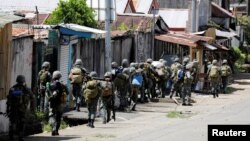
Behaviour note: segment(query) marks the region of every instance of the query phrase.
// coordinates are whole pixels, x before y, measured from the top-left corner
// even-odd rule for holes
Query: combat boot
[[[91,119],[89,117],[87,125],[89,127],[91,127]]]
[[[94,123],[94,119],[91,119],[91,123],[90,126],[91,128],[95,128]]]

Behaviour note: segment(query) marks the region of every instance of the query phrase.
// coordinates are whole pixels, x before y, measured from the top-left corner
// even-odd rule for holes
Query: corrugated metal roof
[[[158,12],[158,13],[167,24],[169,27],[170,28],[186,28],[187,23],[188,19],[188,9],[160,9]]]
[[[188,46],[197,47],[197,42],[200,41],[208,42],[208,43],[213,41],[213,38],[209,37],[193,35],[189,34],[183,34],[185,33],[179,34],[170,33],[168,34],[164,34],[155,36],[155,40],[156,39],[163,41],[179,44]]]
[[[231,32],[223,31],[216,29],[216,36],[220,37],[231,38],[235,36],[239,36],[235,33],[236,32],[230,31]]]
[[[116,2],[116,13],[121,14],[123,14],[125,10],[129,0],[115,0]]]
[[[153,0],[137,0],[135,8],[137,13],[141,13],[148,14],[151,8],[151,7]]]
[[[121,15],[117,15],[117,19],[113,24],[113,26],[114,28],[118,28],[122,25],[126,26],[127,28],[137,30],[135,31],[140,31],[147,32],[152,30],[153,15],[145,14],[123,14]],[[159,18],[158,14],[156,17],[157,18]]]
[[[13,14],[0,13],[0,28],[4,26],[5,24],[10,23],[16,21],[18,21],[24,18],[22,17],[13,15]]]
[[[61,27],[69,29],[74,31],[88,33],[92,34],[91,37],[92,38],[97,38],[101,37],[99,38],[103,37],[106,32],[107,31],[92,28],[88,27],[75,24],[60,24],[59,27]]]

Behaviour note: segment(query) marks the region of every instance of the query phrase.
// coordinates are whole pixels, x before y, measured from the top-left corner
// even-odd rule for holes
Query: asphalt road
[[[234,92],[231,94],[224,94],[215,99],[211,96],[205,95],[199,95],[193,94],[193,99],[197,102],[191,107],[177,106],[176,104],[167,102],[151,103],[138,105],[138,110],[134,113],[118,113],[119,120],[105,125],[101,123],[100,119],[95,123],[96,128],[92,129],[89,128],[84,125],[68,128],[60,131],[60,136],[55,137],[51,137],[49,133],[45,133],[39,134],[26,138],[27,141],[57,141],[61,140],[74,141],[105,141],[109,140],[116,141],[168,141],[181,141],[185,140],[192,141],[207,141],[207,126],[210,124],[250,124],[250,84],[234,84],[230,86]],[[170,118],[166,116],[170,112],[179,113],[183,117]]]

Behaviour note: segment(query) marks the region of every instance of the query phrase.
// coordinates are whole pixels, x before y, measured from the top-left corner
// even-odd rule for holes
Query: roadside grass
[[[190,111],[185,112],[179,111],[171,111],[167,113],[166,117],[169,118],[188,118],[196,114],[194,113],[193,113]]]
[[[115,138],[116,136],[112,134],[104,134],[99,133],[92,135],[97,138],[105,138],[106,139],[111,138]]]
[[[43,132],[51,132],[52,130],[52,128],[50,124],[48,123],[50,122],[45,122],[43,125]],[[60,129],[64,129],[68,127],[70,126],[65,122],[65,121],[61,121]]]

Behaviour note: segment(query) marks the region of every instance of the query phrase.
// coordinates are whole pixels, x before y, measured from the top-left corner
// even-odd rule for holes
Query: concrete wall
[[[16,82],[16,77],[19,75],[24,75],[26,79],[26,83],[28,87],[31,87],[32,77],[32,62],[33,44],[33,37],[31,36],[26,36],[28,37],[17,38],[13,40],[12,49],[12,61],[11,80],[11,86],[15,84]]]

